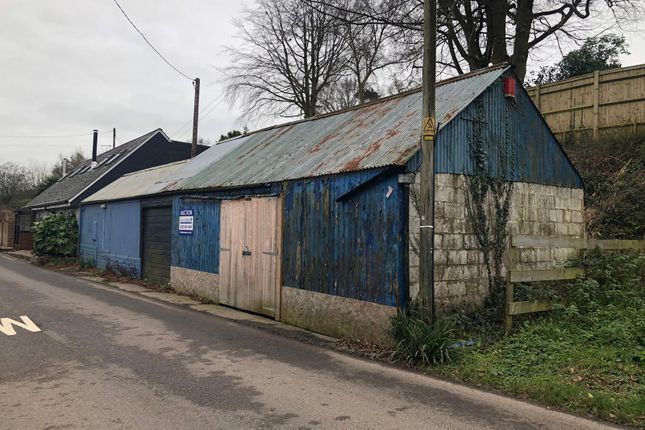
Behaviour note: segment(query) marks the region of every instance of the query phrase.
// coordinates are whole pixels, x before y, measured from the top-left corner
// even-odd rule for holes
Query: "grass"
[[[645,428],[645,256],[624,254],[604,255],[597,252],[591,254],[587,262],[587,277],[569,284],[558,299],[562,304],[560,309],[541,316],[525,319],[512,335],[470,348],[464,348],[457,362],[426,368],[429,372],[480,386],[492,387],[513,395],[582,414],[587,414],[614,422]]]
[[[636,347],[600,345],[587,341],[588,331],[568,328],[557,318],[550,317],[540,321],[528,322],[515,334],[490,345],[476,347],[463,352],[458,362],[432,368],[431,372],[477,385],[493,387],[513,395],[536,400],[545,404],[617,422],[641,427],[645,426],[645,372],[642,354]],[[588,327],[593,330],[599,327]]]

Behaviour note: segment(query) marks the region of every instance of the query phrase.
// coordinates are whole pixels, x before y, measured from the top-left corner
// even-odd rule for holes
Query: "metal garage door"
[[[274,197],[259,197],[221,202],[220,252],[220,275],[219,298],[221,303],[258,313],[279,318],[280,286],[280,265],[281,231],[280,200]]]
[[[152,207],[143,209],[142,238],[142,277],[149,281],[164,284],[168,283],[170,278],[171,243],[172,215],[171,207]]]

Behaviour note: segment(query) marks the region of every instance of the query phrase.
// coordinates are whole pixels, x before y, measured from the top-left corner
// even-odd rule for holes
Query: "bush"
[[[77,252],[78,236],[78,225],[75,217],[62,215],[53,215],[42,220],[34,224],[32,231],[33,235],[33,245],[34,253],[39,256],[75,257]]]
[[[418,301],[414,301],[406,308],[398,311],[396,315],[391,319],[391,332],[395,342],[395,356],[405,361],[409,364],[415,364],[426,365],[443,363],[452,361],[456,355],[456,351],[451,347],[455,342],[455,324],[450,318],[438,317],[433,321],[430,311]]]
[[[617,133],[602,137],[597,141],[587,140],[570,142],[565,147],[574,164],[579,171],[585,183],[585,201],[588,232],[593,236],[622,239],[639,239],[645,236],[645,201],[642,197],[645,193],[645,132],[637,133]]]

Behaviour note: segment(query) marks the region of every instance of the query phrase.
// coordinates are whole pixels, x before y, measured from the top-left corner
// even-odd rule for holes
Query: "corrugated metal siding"
[[[480,96],[484,109],[485,122],[484,135],[488,148],[491,171],[495,174],[500,173],[499,156],[500,146],[505,141],[505,115],[508,114],[510,137],[515,155],[513,166],[509,171],[511,180],[567,187],[583,188],[583,184],[581,179],[523,89],[518,88],[515,102],[504,98],[501,80],[497,80],[487,91]],[[470,174],[474,172],[469,150],[469,145],[473,131],[473,120],[476,120],[476,101],[459,114],[456,119],[446,126],[439,134],[436,150],[436,165],[437,173],[463,173]]]
[[[172,265],[212,273],[218,273],[219,266],[220,208],[219,201],[211,200],[185,200],[178,196],[173,199],[172,238]],[[192,209],[194,216],[194,231],[192,235],[179,235],[179,212],[185,209]]]
[[[397,182],[397,175],[384,176],[348,199],[336,202],[337,198],[374,175],[373,171],[311,179],[307,181],[295,181],[287,183],[284,201],[283,245],[283,285],[323,293],[394,306],[399,298],[407,297],[407,286],[405,278],[405,263],[407,219],[401,209],[406,201],[405,191]]]
[[[116,264],[131,271],[139,277],[141,272],[140,247],[139,237],[140,233],[140,203],[136,201],[109,203],[104,209],[99,205],[88,205],[81,208],[80,254],[82,259],[90,261],[100,268],[105,268],[108,263]]]

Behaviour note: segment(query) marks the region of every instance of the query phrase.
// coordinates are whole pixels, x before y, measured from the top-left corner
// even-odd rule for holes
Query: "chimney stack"
[[[62,175],[63,177],[66,176],[67,172],[67,159],[65,158],[63,158],[62,163]]]
[[[93,137],[92,156],[92,162],[96,162],[97,160],[97,152],[98,134],[98,130],[94,129],[93,132]]]

